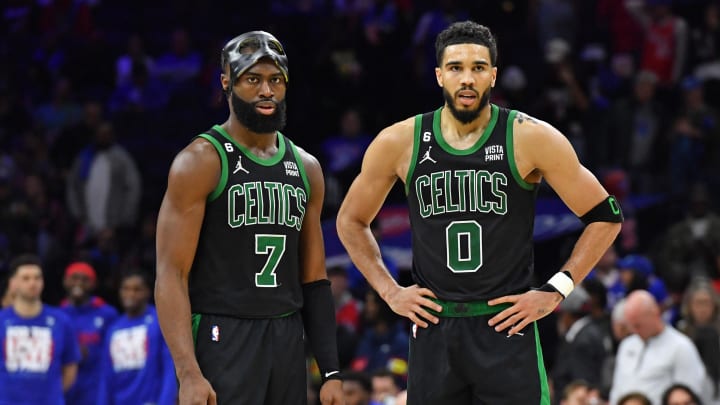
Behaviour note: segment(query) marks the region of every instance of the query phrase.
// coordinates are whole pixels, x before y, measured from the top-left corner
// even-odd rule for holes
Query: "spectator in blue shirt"
[[[44,304],[40,298],[44,287],[43,274],[39,259],[32,255],[21,255],[12,261],[10,267],[10,288],[13,292],[12,305],[0,312],[0,343],[4,349],[0,351],[0,405],[65,405],[63,394],[76,380],[80,351],[69,319],[60,309]]]
[[[74,405],[95,405],[98,393],[97,389],[99,381],[101,353],[106,332],[111,323],[117,318],[118,314],[117,310],[103,301],[100,297],[92,295],[96,282],[96,273],[90,264],[83,262],[73,262],[66,269],[63,283],[67,294],[61,305],[61,309],[69,316],[75,331],[82,355],[78,370],[77,381],[66,394],[67,403]]]
[[[109,328],[102,355],[101,377],[97,404],[110,405],[138,404],[149,405],[176,405],[178,390],[173,362],[160,330],[155,307],[149,304],[151,293],[151,284],[146,274],[141,272],[131,272],[122,277],[120,288],[120,298],[124,313]]]

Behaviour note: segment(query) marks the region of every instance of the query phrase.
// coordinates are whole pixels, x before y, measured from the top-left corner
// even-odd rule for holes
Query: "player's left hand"
[[[319,394],[320,400],[322,405],[345,405],[345,403],[342,388],[342,381],[335,379],[327,380],[322,386]]]
[[[504,296],[488,301],[489,306],[495,305],[503,303],[510,303],[512,305],[494,316],[488,322],[489,326],[494,327],[497,332],[501,332],[510,328],[507,332],[509,336],[513,335],[521,330],[530,323],[546,316],[553,311],[562,299],[560,293],[531,290],[521,294]]]

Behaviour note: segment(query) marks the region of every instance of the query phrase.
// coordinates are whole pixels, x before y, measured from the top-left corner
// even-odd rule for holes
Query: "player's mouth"
[[[277,104],[275,102],[269,101],[263,101],[255,103],[255,108],[258,112],[259,113],[265,115],[271,115],[275,112],[277,108]]]
[[[478,99],[478,95],[475,91],[471,90],[462,90],[457,93],[457,98],[460,103],[465,106],[470,106],[474,104]]]

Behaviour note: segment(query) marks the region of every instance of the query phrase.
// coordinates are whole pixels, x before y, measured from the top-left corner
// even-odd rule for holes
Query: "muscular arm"
[[[362,164],[361,171],[351,185],[338,212],[336,225],[339,237],[352,260],[377,292],[385,299],[390,291],[398,286],[385,266],[382,259],[380,249],[370,229],[370,224],[377,214],[398,177],[396,168],[399,159],[404,158],[404,152],[407,147],[412,148],[412,136],[402,136],[410,142],[406,147],[398,140],[398,132],[405,132],[404,124],[397,124],[382,131],[367,149]]]
[[[515,156],[519,173],[527,182],[539,182],[543,177],[573,213],[581,217],[606,198],[608,194],[593,174],[580,164],[576,154],[569,142],[560,132],[546,123],[518,114],[518,118],[513,122]],[[549,314],[562,299],[561,294],[539,291],[530,291],[523,294],[501,297],[490,301],[491,306],[501,303],[513,303],[511,307],[504,310],[492,318],[488,323],[498,331],[509,329],[508,335],[518,332],[530,323]],[[621,228],[620,223],[594,222],[585,227],[570,256],[561,270],[569,270],[576,285],[582,281],[615,239]]]
[[[324,197],[324,179],[321,167],[317,159],[304,151],[300,149],[301,156],[310,185],[310,197],[304,217],[300,238],[300,260],[302,272],[301,277],[301,283],[304,284],[323,279],[327,279],[325,267],[325,256],[321,225],[321,214]]]
[[[212,145],[199,138],[177,155],[170,170],[167,189],[159,212],[157,228],[157,277],[155,287],[155,297],[160,326],[173,358],[179,380],[187,373],[201,373],[195,357],[191,326],[191,316],[188,292],[188,277],[195,253],[205,209],[206,199],[217,183],[220,171],[219,159]]]
[[[407,317],[420,326],[428,326],[417,315],[436,323],[438,319],[420,307],[422,305],[439,311],[442,307],[421,296],[435,296],[430,290],[412,287],[413,296],[404,303],[402,289],[392,277],[383,262],[380,249],[370,229],[370,224],[382,206],[389,192],[397,179],[406,177],[413,146],[413,120],[409,119],[387,128],[380,133],[366,151],[360,173],[352,184],[339,210],[337,217],[337,228],[340,239],[352,260],[371,285],[396,313]]]
[[[335,313],[325,267],[325,258],[320,217],[324,199],[324,180],[321,167],[316,158],[299,148],[310,186],[310,197],[303,221],[300,238],[301,283],[303,284],[303,292],[304,302],[302,312],[304,327],[322,374],[331,371],[333,375],[339,371],[337,344],[335,337]],[[326,380],[321,389],[319,394],[322,405],[339,405],[343,401],[342,386],[340,380]]]
[[[542,122],[525,121],[521,125],[517,120],[514,127],[519,136],[518,144],[525,160],[535,167],[535,174],[543,177],[573,213],[578,216],[584,215],[607,197],[608,193],[593,174],[580,164],[576,154],[568,140],[554,128]],[[584,279],[615,239],[621,228],[621,223],[601,222],[594,222],[585,227],[570,256],[562,269],[570,272],[576,285]]]

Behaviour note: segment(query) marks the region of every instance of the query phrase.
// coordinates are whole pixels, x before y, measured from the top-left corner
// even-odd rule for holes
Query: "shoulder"
[[[565,138],[560,131],[548,123],[523,112],[517,111],[512,122],[514,137],[518,140],[527,143],[541,143],[549,141],[557,141]]]
[[[65,325],[70,326],[71,324],[71,319],[67,313],[61,309],[57,307],[48,305],[43,305],[43,312],[46,316],[50,316],[54,318],[58,321]]]
[[[298,157],[307,170],[320,170],[321,168],[320,162],[317,158],[302,147],[294,143],[293,144],[298,153]]]
[[[414,116],[395,123],[387,127],[380,131],[374,140],[374,143],[380,143],[392,145],[396,144],[403,145],[407,145],[407,142],[413,140],[415,129],[415,118]]]
[[[184,184],[193,184],[193,189],[199,189],[207,195],[215,186],[221,169],[219,152],[213,144],[202,138],[196,138],[176,155],[171,166],[169,176],[169,185],[178,182]]]

